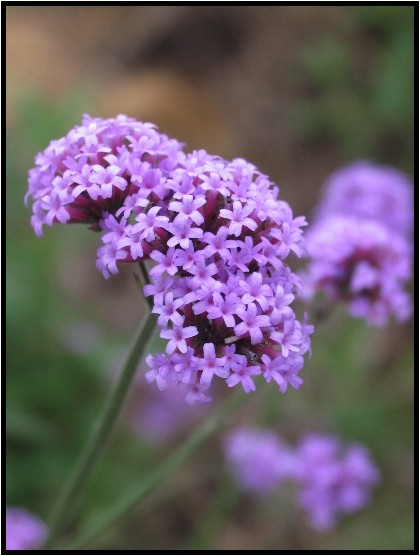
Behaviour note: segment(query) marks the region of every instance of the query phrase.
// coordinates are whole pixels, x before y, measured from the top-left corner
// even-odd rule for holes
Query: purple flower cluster
[[[385,324],[391,314],[399,321],[407,320],[412,312],[410,296],[402,289],[411,276],[412,245],[408,238],[413,224],[412,188],[406,178],[396,170],[375,166],[361,162],[340,170],[328,181],[325,197],[318,210],[318,217],[307,233],[307,252],[310,262],[306,285],[308,296],[322,290],[331,300],[345,302],[353,316],[367,319],[370,323],[380,326]]]
[[[394,233],[409,239],[413,229],[414,212],[413,207],[413,187],[409,178],[402,172],[392,167],[375,165],[367,161],[357,161],[333,173],[327,181],[325,187],[325,193],[322,204],[319,208],[319,218],[331,214],[353,216],[364,219],[371,219],[382,223]]]
[[[291,251],[301,255],[301,227],[306,223],[302,217],[294,218],[289,205],[275,198],[276,193],[265,175],[260,174],[254,166],[240,159],[229,162],[201,151],[186,157],[185,168],[176,170],[165,184],[166,192],[163,203],[154,198],[154,207],[149,212],[160,206],[159,236],[147,243],[154,248],[149,256],[157,263],[151,271],[152,284],[145,287],[145,294],[153,296],[162,338],[167,339],[166,354],[151,355],[147,360],[151,370],[146,376],[150,381],[155,380],[160,388],[165,388],[169,380],[176,382],[185,390],[187,403],[208,401],[207,392],[214,377],[224,378],[229,387],[240,384],[247,393],[255,389],[253,377],[262,374],[267,381],[274,379],[283,393],[289,385],[296,388],[302,381],[297,375],[303,364],[303,355],[309,348],[309,337],[312,327],[297,320],[291,305],[295,298],[298,279],[283,262]]]
[[[344,448],[337,437],[315,434],[308,434],[300,442],[296,452],[296,456],[299,463],[296,478],[299,486],[298,495],[298,503],[308,516],[310,525],[317,530],[326,530],[334,527],[338,519],[342,515],[353,513],[361,509],[369,503],[371,498],[371,490],[379,481],[379,472],[371,460],[368,450],[360,444],[351,444]]]
[[[6,550],[36,550],[44,541],[47,534],[47,529],[44,523],[38,518],[34,516],[24,509],[16,507],[6,507]]]
[[[47,148],[36,156],[34,168],[29,171],[29,186],[26,198],[32,197],[34,201],[31,223],[36,234],[41,237],[43,225],[51,226],[55,223],[89,223],[94,230],[100,229],[101,221],[120,210],[125,201],[128,206],[133,194],[139,190],[146,191],[153,187],[178,164],[178,158],[183,158],[181,146],[177,141],[159,133],[152,124],[140,122],[122,115],[110,119],[92,118],[85,114],[80,126],[74,127],[65,137],[52,141]],[[142,202],[139,196],[138,203],[148,203],[146,198]]]
[[[185,390],[187,403],[208,401],[207,391],[214,377],[224,378],[230,388],[240,383],[247,393],[255,389],[253,377],[262,374],[267,381],[274,380],[282,393],[290,385],[296,389],[303,382],[297,375],[303,364],[303,355],[308,351],[313,327],[297,319],[291,305],[298,291],[299,279],[284,262],[291,252],[302,255],[302,227],[307,224],[303,217],[294,218],[288,203],[277,199],[278,189],[256,167],[242,159],[227,161],[201,150],[186,155],[178,142],[158,133],[154,127],[122,116],[106,120],[85,117],[81,126],[74,128],[65,138],[54,142],[36,158],[36,166],[29,174],[29,195],[34,198],[32,224],[36,233],[41,234],[43,224],[87,222],[102,233],[97,265],[106,278],[118,272],[118,264],[149,259],[156,263],[150,271],[151,283],[144,288],[145,296],[152,296],[162,336],[167,341],[166,353],[148,356],[149,371],[146,376],[163,390],[171,380]]]
[[[263,495],[271,492],[280,485],[283,480],[289,479],[294,476],[296,461],[293,451],[282,442],[273,431],[256,429],[248,427],[243,427],[232,431],[224,440],[224,453],[228,468],[232,473],[240,487],[244,490]]]
[[[331,529],[342,515],[353,513],[361,509],[369,503],[372,488],[379,482],[379,472],[371,460],[368,450],[360,444],[351,444],[346,447],[336,437],[312,433],[305,435],[294,449],[286,445],[273,431],[254,429],[244,427],[235,430],[226,437],[224,445],[224,453],[228,467],[242,489],[262,495],[267,494],[278,488],[286,480],[293,482],[297,488],[297,505],[306,513],[310,526],[317,531]]]
[[[315,289],[323,291],[330,299],[347,303],[349,311],[354,317],[366,318],[370,323],[383,326],[392,313],[398,321],[405,321],[411,314],[411,301],[409,296],[402,288],[411,275],[411,248],[405,240],[378,222],[359,219],[354,217],[330,216],[317,223],[308,233],[308,253],[311,258],[310,279]]]
[[[177,169],[164,185],[166,193],[162,201],[154,197],[152,208],[146,208],[147,215],[152,211],[159,212],[161,220],[155,224],[155,234],[143,240],[151,250],[150,257],[157,263],[151,270],[152,284],[145,286],[145,295],[153,295],[153,312],[157,314],[162,338],[167,339],[166,354],[150,355],[147,360],[151,370],[145,375],[149,381],[155,380],[160,388],[165,388],[169,380],[176,382],[185,390],[187,403],[208,401],[207,391],[214,377],[224,378],[229,388],[240,384],[247,393],[255,389],[253,377],[262,374],[267,381],[274,379],[283,393],[289,384],[296,389],[302,381],[297,375],[303,364],[303,354],[309,349],[309,336],[313,327],[297,320],[291,304],[295,300],[298,279],[283,262],[291,251],[301,255],[301,227],[306,223],[302,217],[294,218],[289,205],[275,198],[277,191],[271,187],[269,180],[252,165],[240,159],[229,162],[201,151],[186,156],[185,169]],[[129,227],[122,241],[128,243],[131,232]]]

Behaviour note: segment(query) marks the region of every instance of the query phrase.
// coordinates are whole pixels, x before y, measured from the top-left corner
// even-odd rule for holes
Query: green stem
[[[73,472],[63,489],[53,509],[48,538],[43,548],[51,548],[57,538],[63,531],[68,524],[77,498],[86,485],[100,457],[111,434],[127,393],[156,323],[156,315],[148,315],[147,320],[141,325],[120,376],[104,407],[103,411],[97,422]]]
[[[141,277],[139,280],[141,283],[141,290],[143,294],[143,290],[144,286],[150,284],[150,280],[147,268],[144,260],[139,261],[139,267],[141,275]],[[153,300],[152,300],[150,296],[144,296],[145,301],[148,306],[150,312],[151,312],[154,306]]]
[[[133,485],[115,502],[109,510],[103,512],[74,542],[64,548],[68,550],[79,550],[89,544],[132,510],[137,505],[141,502],[152,492],[180,465],[185,461],[215,432],[222,426],[229,415],[233,413],[246,397],[243,392],[239,392],[220,405],[200,428],[195,431],[174,453],[145,478]]]

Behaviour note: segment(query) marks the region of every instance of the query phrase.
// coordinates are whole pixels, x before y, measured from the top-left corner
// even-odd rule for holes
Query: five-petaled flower
[[[172,354],[177,349],[182,353],[187,353],[187,346],[186,339],[196,336],[198,334],[198,330],[195,326],[191,326],[183,327],[183,319],[180,324],[174,325],[173,329],[165,329],[161,330],[160,336],[163,338],[169,339],[166,350],[168,354]]]
[[[240,236],[243,226],[253,231],[257,228],[257,224],[254,219],[247,217],[252,213],[254,209],[252,204],[244,207],[241,202],[236,200],[234,201],[232,206],[232,210],[226,209],[220,209],[220,217],[230,220],[229,228],[228,229],[229,233],[236,236]]]
[[[237,336],[242,336],[249,333],[251,339],[251,343],[255,345],[262,342],[263,336],[262,328],[270,327],[270,320],[269,316],[260,314],[259,316],[256,304],[251,302],[247,307],[239,307],[237,310],[237,315],[243,320],[233,328]]]

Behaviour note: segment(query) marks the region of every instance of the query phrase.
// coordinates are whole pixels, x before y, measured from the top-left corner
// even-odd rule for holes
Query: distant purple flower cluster
[[[392,314],[399,321],[405,321],[411,314],[411,300],[403,288],[411,276],[412,245],[410,239],[413,223],[413,192],[411,184],[403,174],[391,168],[375,166],[366,162],[360,162],[336,172],[327,183],[325,196],[318,210],[316,220],[307,235],[307,251],[310,261],[306,292],[310,295],[320,290],[332,300],[346,302],[353,316],[367,319],[370,323],[380,326],[385,324]]]
[[[413,187],[409,178],[402,172],[392,167],[375,165],[366,161],[357,161],[333,173],[327,181],[325,187],[325,195],[319,210],[319,217],[335,214],[374,220],[380,222],[393,231],[393,233],[409,239],[412,233],[414,216],[413,203]]]
[[[47,529],[44,523],[38,518],[34,516],[24,509],[16,507],[6,507],[6,550],[33,550],[38,549],[45,539],[47,534]]]
[[[297,448],[296,455],[298,463],[296,479],[299,485],[298,496],[298,504],[306,513],[313,528],[319,530],[326,530],[334,527],[338,519],[341,515],[353,513],[363,508],[370,502],[372,488],[379,483],[379,472],[371,460],[368,450],[360,444],[350,444],[345,449],[339,439],[333,436],[327,436],[319,434],[307,434],[300,442]]]
[[[304,436],[294,450],[288,446],[271,431],[246,428],[235,429],[225,438],[224,453],[229,469],[243,489],[260,495],[272,492],[287,480],[297,485],[297,504],[306,513],[310,526],[316,530],[327,530],[335,526],[340,517],[360,510],[370,502],[372,488],[379,483],[379,473],[366,448],[359,444],[351,444],[345,447],[337,437],[312,433]]]
[[[277,488],[283,480],[291,479],[295,473],[296,460],[293,451],[281,441],[273,431],[267,430],[260,430],[248,427],[242,427],[233,431],[225,438],[224,447],[224,454],[230,470],[235,477],[242,489],[259,494],[267,494]]]
[[[411,248],[405,240],[378,222],[353,217],[331,216],[322,220],[308,232],[308,252],[311,259],[311,281],[332,300],[346,302],[352,316],[363,318],[376,325],[384,325],[391,313],[400,321],[406,320],[411,315],[411,304],[409,295],[403,290],[403,286],[411,275]]]
[[[308,351],[313,327],[297,319],[291,306],[299,287],[299,279],[284,262],[292,251],[299,257],[302,253],[302,227],[307,224],[303,217],[294,218],[289,204],[277,199],[278,190],[256,167],[242,159],[227,161],[202,150],[184,154],[178,142],[158,133],[154,127],[122,116],[110,120],[95,119],[85,116],[81,126],[74,128],[65,138],[54,142],[36,158],[36,166],[29,174],[29,195],[34,198],[32,224],[36,233],[41,234],[43,224],[85,222],[102,231],[102,245],[98,252],[97,265],[105,277],[118,272],[118,264],[149,259],[156,263],[150,272],[151,282],[144,290],[146,296],[152,296],[162,338],[167,340],[166,353],[148,356],[149,371],[146,376],[163,390],[171,380],[185,390],[187,403],[205,402],[210,399],[206,394],[214,377],[224,378],[230,388],[240,383],[247,393],[255,389],[253,378],[261,373],[268,382],[274,379],[282,393],[290,386],[298,388],[302,381],[297,374],[303,365],[303,355]]]

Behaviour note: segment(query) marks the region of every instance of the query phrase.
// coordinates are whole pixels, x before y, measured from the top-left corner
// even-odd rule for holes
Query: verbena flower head
[[[403,289],[411,274],[411,248],[404,238],[395,234],[380,222],[349,216],[333,215],[320,220],[311,227],[307,235],[307,249],[310,260],[307,287],[309,292],[323,291],[333,302],[346,302],[350,312],[354,317],[366,318],[371,324],[384,325],[392,314],[398,321],[405,321],[411,314],[411,301],[409,296]]]
[[[284,262],[291,252],[302,254],[302,226],[306,225],[304,218],[293,218],[291,209],[285,202],[276,200],[277,192],[267,178],[252,165],[241,159],[230,161],[199,151],[186,156],[184,168],[175,170],[172,178],[163,184],[166,192],[160,199],[151,198],[149,206],[134,209],[135,224],[126,226],[124,234],[115,240],[123,262],[132,255],[132,250],[141,241],[141,248],[156,264],[150,271],[152,283],[145,287],[145,294],[154,296],[153,312],[157,313],[162,337],[167,340],[166,353],[148,358],[151,370],[147,375],[148,380],[156,380],[161,389],[172,381],[185,391],[187,403],[208,401],[207,391],[213,380],[225,380],[229,388],[240,385],[247,393],[256,389],[254,378],[261,373],[267,381],[274,380],[282,393],[289,385],[297,389],[302,381],[297,375],[303,364],[303,355],[309,348],[309,337],[313,327],[296,319],[292,306],[298,291],[299,279]],[[153,223],[154,232],[149,238],[142,216],[157,208],[161,221]]]
[[[306,512],[310,526],[317,530],[326,530],[331,529],[342,515],[353,513],[363,508],[370,502],[372,488],[379,483],[379,473],[371,458],[367,449],[359,444],[350,444],[345,448],[337,437],[311,433],[305,436],[300,442],[296,451],[297,464],[298,504]]]
[[[296,464],[294,454],[286,445],[282,443],[273,431],[242,427],[231,432],[225,439],[223,448],[228,469],[235,477],[240,487],[244,490],[260,494],[266,494],[273,491],[284,481],[293,477]]]
[[[16,507],[6,507],[6,550],[36,550],[44,541],[47,534],[47,529],[44,523],[38,518],[34,516],[24,509]]]
[[[347,215],[376,220],[380,222],[390,229],[393,234],[397,234],[409,239],[412,233],[414,216],[413,203],[413,185],[409,178],[402,172],[392,167],[375,165],[367,161],[358,161],[340,169],[333,173],[326,183],[323,199],[318,211],[318,217],[324,217],[331,214],[340,215]]]
[[[158,132],[153,124],[140,122],[122,115],[108,119],[95,118],[85,115],[80,126],[76,126],[63,138],[52,141],[48,147],[35,157],[35,167],[29,171],[29,185],[26,201],[30,196],[34,201],[31,223],[36,234],[40,236],[44,225],[51,226],[55,223],[89,223],[95,230],[105,214],[113,214],[120,208],[127,197],[140,190],[147,198],[147,193],[152,185],[158,190],[158,182],[172,170],[183,157],[180,143]]]
[[[149,260],[155,263],[150,272],[152,282],[145,287],[145,295],[152,296],[162,336],[167,341],[166,353],[147,358],[150,368],[147,378],[163,389],[171,381],[183,388],[188,403],[209,401],[207,392],[214,377],[225,380],[229,388],[239,384],[247,393],[255,389],[254,378],[261,373],[267,381],[274,380],[282,393],[290,386],[297,389],[302,381],[298,376],[313,327],[297,319],[291,306],[298,292],[299,279],[285,262],[290,253],[302,254],[302,227],[307,224],[303,217],[294,218],[288,203],[277,199],[278,189],[253,165],[242,159],[228,161],[201,150],[184,155],[178,142],[158,133],[154,127],[123,116],[105,120],[85,117],[81,126],[76,127],[64,138],[54,142],[36,158],[36,167],[30,172],[28,195],[34,199],[32,224],[37,234],[41,234],[43,224],[87,222],[102,232],[96,265],[106,278],[117,273],[119,264]]]

